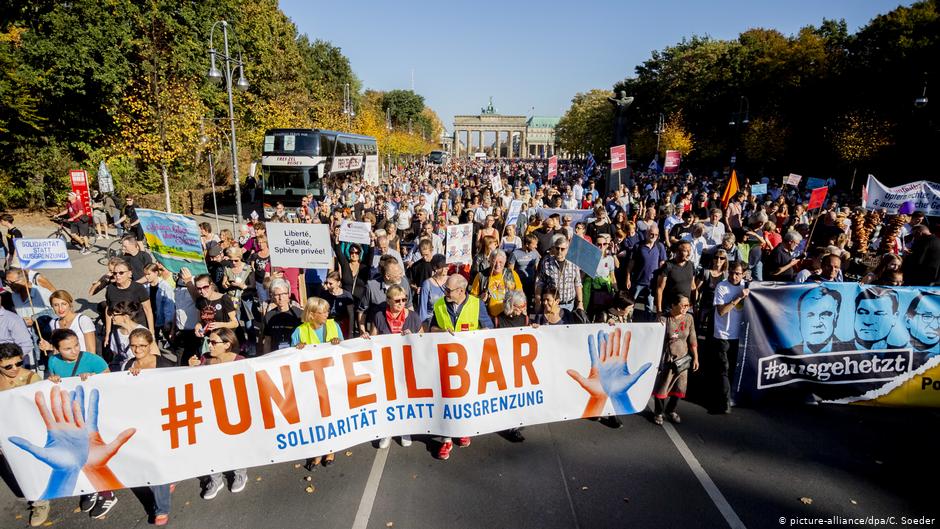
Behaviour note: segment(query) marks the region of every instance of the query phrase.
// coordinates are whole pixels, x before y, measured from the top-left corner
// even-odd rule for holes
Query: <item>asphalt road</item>
[[[249,485],[239,495],[224,491],[212,501],[201,500],[196,478],[177,484],[169,526],[198,529],[209,527],[246,528],[504,528],[743,527],[754,528],[811,525],[801,518],[862,518],[862,524],[816,522],[815,526],[874,527],[866,517],[886,518],[881,525],[902,525],[904,517],[937,525],[940,507],[933,493],[931,447],[940,432],[940,414],[937,410],[897,409],[829,405],[736,409],[730,416],[709,415],[701,406],[688,402],[681,404],[682,425],[655,426],[643,415],[626,416],[623,429],[610,429],[597,422],[578,420],[526,428],[526,441],[516,445],[495,434],[476,437],[469,448],[455,448],[449,461],[436,461],[424,436],[407,449],[394,442],[388,451],[362,444],[338,455],[335,465],[310,472],[291,463],[249,469]],[[130,528],[147,526],[146,512],[132,491],[118,491],[119,502],[107,517],[98,521],[76,511],[77,499],[54,500],[48,525],[62,527]],[[103,253],[81,256],[75,253],[72,270],[45,272],[58,287],[71,290],[85,307],[98,300],[85,297],[89,283],[102,271]],[[16,500],[7,487],[0,487],[0,528],[25,527],[28,515],[25,503]],[[701,376],[690,382],[690,394],[704,393]],[[26,236],[41,236],[52,230],[23,226]]]

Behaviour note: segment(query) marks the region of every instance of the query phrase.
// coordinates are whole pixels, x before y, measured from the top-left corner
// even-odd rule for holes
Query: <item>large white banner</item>
[[[897,214],[902,204],[909,201],[913,203],[915,211],[920,211],[929,216],[940,216],[940,184],[927,181],[918,181],[895,187],[886,187],[873,176],[869,174],[867,188],[867,198],[864,204],[865,209],[877,210],[884,209],[890,214]]]
[[[329,268],[332,264],[333,253],[330,239],[329,226],[325,224],[273,223],[268,222],[266,226],[269,243],[271,263],[273,266],[307,268]]]
[[[514,427],[616,413],[625,415],[644,409],[651,394],[663,344],[664,328],[659,322],[646,324],[549,326],[451,334],[443,333],[384,336],[280,351],[262,357],[216,365],[145,370],[136,377],[127,372],[96,375],[83,382],[74,376],[57,384],[45,382],[0,392],[0,447],[27,499],[68,496],[95,491],[173,482],[217,472],[309,458],[392,435],[435,434],[455,437],[478,435]]]

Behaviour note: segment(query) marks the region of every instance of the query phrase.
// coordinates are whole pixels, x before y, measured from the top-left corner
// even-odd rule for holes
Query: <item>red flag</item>
[[[827,195],[828,187],[823,187],[817,188],[812,190],[807,210],[817,209],[821,207]]]
[[[737,181],[736,171],[732,169],[732,172],[728,182],[725,190],[722,196],[722,207],[725,208],[727,207],[728,203],[737,193],[739,189],[738,180]]]

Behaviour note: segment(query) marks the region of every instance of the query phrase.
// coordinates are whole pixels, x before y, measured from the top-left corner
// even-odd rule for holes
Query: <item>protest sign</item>
[[[329,268],[332,264],[333,254],[328,225],[324,224],[266,223],[267,232],[269,241],[271,264],[275,266],[318,269]]]
[[[626,149],[625,145],[621,145],[617,146],[610,147],[610,157],[611,163],[610,170],[613,171],[625,169],[627,168],[627,164]]]
[[[592,277],[597,276],[597,270],[601,257],[600,249],[587,241],[581,237],[576,235],[570,240],[567,259],[578,266],[582,271]]]
[[[866,188],[867,196],[862,204],[869,210],[879,210],[884,209],[890,214],[897,214],[901,206],[906,202],[913,202],[915,210],[922,212],[928,216],[940,216],[940,184],[927,181],[917,181],[895,187],[886,187],[873,176],[869,174]]]
[[[207,272],[198,225],[195,220],[183,215],[169,213],[147,209],[136,209],[137,213],[149,247],[156,261],[173,273],[179,272],[181,268],[186,267],[195,275]]]
[[[760,196],[766,194],[767,194],[767,187],[768,187],[766,183],[762,184],[755,184],[751,186],[751,194],[756,196]]]
[[[812,190],[809,202],[807,206],[807,210],[811,210],[816,209],[822,207],[826,197],[828,191],[828,187],[820,187]]]
[[[572,225],[586,220],[594,214],[593,210],[589,209],[570,209],[548,208],[537,208],[537,213],[540,219],[543,219],[557,213],[563,218],[567,215],[572,217]]]
[[[97,176],[98,176],[98,185],[100,193],[113,193],[115,190],[112,176],[106,165],[105,161],[103,159],[99,165]]]
[[[72,192],[76,193],[79,197],[84,207],[86,214],[91,217],[92,211],[86,170],[70,170],[69,172]]]
[[[51,269],[66,269],[72,267],[69,257],[65,241],[61,239],[36,239],[16,238],[14,242],[17,256],[21,267],[28,270]]]
[[[498,174],[494,174],[490,176],[491,187],[494,193],[501,193],[503,189],[502,180]]]
[[[610,325],[604,324],[530,327],[469,332],[389,335],[281,351],[241,361],[206,366],[142,370],[137,377],[124,372],[95,375],[85,382],[70,376],[57,385],[48,381],[0,392],[0,447],[26,498],[34,500],[179,481],[207,474],[313,457],[390,436],[424,434],[458,437],[483,434],[515,427],[597,416],[635,413],[644,409],[652,392],[663,344],[664,328],[660,323]],[[92,430],[113,448],[112,457],[95,470],[111,478],[97,481],[85,465],[92,445],[67,441],[92,434]],[[65,421],[61,409],[81,409],[88,421]],[[45,457],[47,445],[56,444],[61,457]],[[49,413],[47,403],[60,407]]]
[[[822,187],[827,187],[826,179],[811,177],[807,179],[806,185],[806,189],[810,190],[815,189]]]
[[[940,407],[940,391],[934,388],[932,381],[940,380],[940,343],[936,315],[940,313],[940,289],[933,287],[877,287],[855,283],[790,284],[774,283],[752,283],[747,301],[733,310],[743,310],[744,326],[741,331],[741,352],[738,372],[734,380],[737,401],[786,400],[801,404],[814,395],[828,402]]]
[[[669,174],[673,174],[677,172],[681,161],[681,155],[680,151],[674,150],[667,150],[666,152],[664,168],[664,173]]]
[[[343,242],[349,242],[368,245],[372,245],[371,234],[372,227],[370,222],[360,222],[348,220],[343,220],[340,226],[339,240]]]
[[[523,204],[523,200],[512,200],[508,209],[507,214],[506,225],[514,225],[517,221],[522,210]]]
[[[803,176],[791,173],[786,179],[785,183],[794,187],[798,186]]]
[[[447,227],[446,256],[446,264],[468,264],[472,262],[473,232],[472,224],[468,223]]]
[[[550,180],[554,179],[557,175],[557,168],[558,160],[557,156],[553,156],[549,158],[548,167],[548,179]]]

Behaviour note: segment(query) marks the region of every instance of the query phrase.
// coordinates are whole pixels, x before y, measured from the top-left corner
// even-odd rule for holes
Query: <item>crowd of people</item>
[[[324,196],[306,196],[299,205],[273,204],[272,222],[328,223],[333,235],[334,266],[325,270],[273,266],[264,220],[249,220],[234,230],[215,231],[210,223],[199,224],[208,274],[170,273],[147,252],[131,198],[120,211],[112,200],[100,208],[108,214],[90,217],[71,200],[63,214],[75,229],[77,247],[86,252],[92,221],[99,237],[110,237],[110,220],[121,231],[123,256],[109,259],[104,274],[84,291],[59,289],[40,273],[17,268],[13,239],[22,236],[10,214],[0,215],[7,255],[0,321],[0,391],[36,382],[104,373],[239,361],[281,349],[378,335],[589,323],[662,322],[666,329],[662,360],[653,393],[652,424],[681,423],[678,404],[686,396],[690,373],[703,369],[703,403],[717,413],[729,413],[733,405],[730,381],[736,362],[744,302],[752,281],[805,282],[855,281],[875,285],[936,285],[940,280],[940,240],[922,212],[896,216],[859,208],[860,198],[832,182],[826,204],[807,211],[808,191],[767,178],[767,194],[754,197],[745,178],[735,194],[726,193],[727,174],[639,173],[611,187],[603,168],[564,160],[550,179],[546,160],[471,160],[434,165],[421,162],[396,168],[392,177],[375,186],[350,178],[326,182]],[[456,264],[446,257],[446,227],[470,223],[475,247],[470,262]],[[172,485],[149,486],[151,523],[168,523]],[[347,219],[371,223],[371,245],[340,241],[340,222]],[[81,496],[80,508],[98,519],[118,501],[112,491]],[[600,257],[595,271],[568,258],[573,241],[595,246]],[[454,446],[469,446],[471,438],[432,438],[438,459],[449,459]],[[202,497],[210,501],[226,486],[223,474],[203,478]],[[104,300],[92,311],[79,311],[76,299],[104,291]],[[45,523],[49,501],[31,502],[31,525]],[[231,493],[245,489],[248,471],[242,468],[229,477]],[[505,223],[513,200],[523,203],[517,222]],[[334,464],[333,453],[306,461],[308,467]],[[525,441],[521,428],[501,433],[512,442]],[[604,418],[606,426],[620,427],[619,419]],[[940,318],[931,319],[935,337]],[[264,217],[260,205],[252,218]]]

